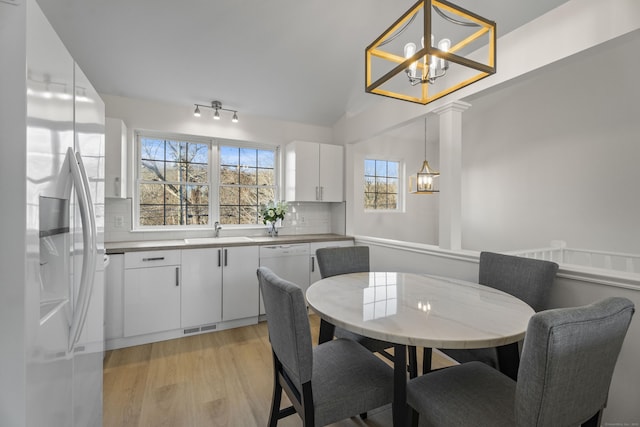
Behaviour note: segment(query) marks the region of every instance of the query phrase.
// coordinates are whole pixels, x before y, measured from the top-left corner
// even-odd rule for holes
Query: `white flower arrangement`
[[[263,219],[263,224],[274,223],[278,220],[283,220],[286,214],[287,208],[287,203],[282,201],[276,202],[272,201],[266,205],[261,208],[260,214]]]

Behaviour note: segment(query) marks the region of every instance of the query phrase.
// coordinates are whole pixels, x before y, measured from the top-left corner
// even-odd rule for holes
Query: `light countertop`
[[[105,243],[106,254],[113,254],[138,251],[182,249],[211,247],[267,245],[303,243],[325,242],[345,240],[352,240],[354,237],[338,234],[306,234],[302,235],[281,235],[277,237],[260,236],[232,237],[191,238],[175,240],[159,240],[137,241],[109,242]]]

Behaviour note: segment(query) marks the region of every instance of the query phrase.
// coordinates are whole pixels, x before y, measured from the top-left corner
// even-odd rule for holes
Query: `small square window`
[[[365,159],[364,170],[364,204],[365,210],[399,210],[400,168],[400,163],[395,161],[370,159]]]

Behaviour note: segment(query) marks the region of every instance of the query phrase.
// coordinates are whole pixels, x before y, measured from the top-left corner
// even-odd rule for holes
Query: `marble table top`
[[[500,346],[518,341],[524,337],[529,319],[535,312],[530,306],[510,294],[479,284],[441,277],[399,272],[371,272],[346,274],[323,279],[310,286],[306,293],[307,303],[320,317],[335,325],[363,335],[399,344],[435,348],[475,348]]]

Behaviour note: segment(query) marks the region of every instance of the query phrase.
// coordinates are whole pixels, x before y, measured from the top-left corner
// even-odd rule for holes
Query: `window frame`
[[[282,170],[280,166],[281,162],[281,150],[279,145],[272,145],[261,143],[256,143],[224,139],[218,139],[215,150],[216,180],[216,198],[215,203],[217,207],[217,214],[218,220],[222,224],[220,220],[220,189],[223,185],[221,182],[220,176],[222,171],[220,167],[220,148],[223,146],[238,148],[246,148],[258,150],[268,150],[274,152],[274,197],[274,201],[281,200],[282,176]],[[260,221],[259,215],[256,224],[223,224],[224,227],[243,228],[263,228],[264,226]],[[258,186],[248,185],[244,187],[254,187],[258,188]],[[257,205],[258,213],[261,205]]]
[[[220,220],[220,202],[219,198],[220,180],[220,146],[230,146],[263,150],[272,150],[275,154],[275,199],[279,201],[282,185],[281,151],[279,145],[221,138],[197,136],[165,132],[158,132],[135,130],[134,138],[135,161],[133,165],[133,187],[132,208],[133,214],[132,231],[166,231],[213,230],[215,222]],[[209,206],[208,207],[209,223],[200,225],[140,225],[140,191],[142,164],[142,146],[141,142],[143,138],[149,138],[206,144],[209,146],[208,163]],[[256,224],[225,224],[225,228],[243,229],[264,228],[260,221]]]
[[[403,160],[392,158],[384,158],[384,156],[365,156],[363,160],[362,181],[362,191],[361,195],[362,199],[363,209],[364,213],[399,213],[404,212],[404,176],[405,166]],[[368,175],[366,173],[366,161],[377,161],[392,162],[398,164],[398,169],[396,201],[396,209],[385,208],[377,209],[367,208],[365,200],[366,188],[366,179]],[[395,194],[393,193],[385,193],[388,194]]]

